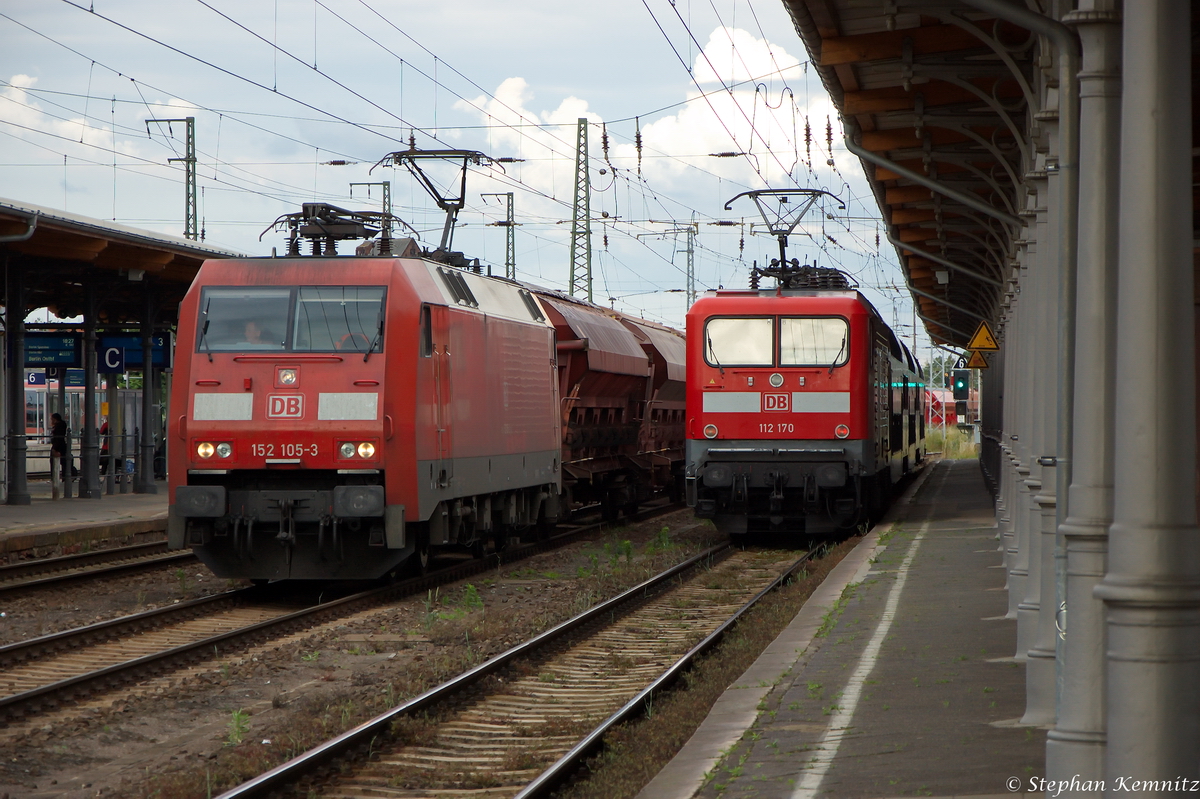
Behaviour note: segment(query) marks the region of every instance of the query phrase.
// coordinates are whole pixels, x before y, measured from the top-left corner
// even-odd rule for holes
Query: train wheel
[[[535,526],[535,536],[537,541],[544,541],[550,538],[553,531],[557,524],[557,520],[552,522],[547,516],[545,503],[542,503],[539,509],[537,520]]]
[[[477,538],[474,542],[469,545],[469,551],[472,557],[476,559],[482,559],[486,553],[486,541],[482,538]]]
[[[684,493],[682,476],[672,476],[666,487],[666,491],[668,499],[671,503],[678,503],[682,501]]]
[[[639,507],[639,503],[635,502],[631,502],[622,507],[622,511],[627,519],[634,522],[634,518],[638,512]]]
[[[429,565],[430,555],[430,546],[427,532],[421,531],[416,534],[415,550],[409,560],[410,568],[409,566],[410,573],[414,576],[423,576],[427,574]]]
[[[613,525],[618,521],[619,513],[619,507],[607,497],[601,504],[601,514],[602,520]]]

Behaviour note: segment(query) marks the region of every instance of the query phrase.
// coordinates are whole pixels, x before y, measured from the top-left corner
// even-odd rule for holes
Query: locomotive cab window
[[[196,351],[276,351],[285,349],[292,293],[290,289],[268,288],[205,288],[201,299]]]
[[[805,317],[793,318],[785,317],[780,319],[780,366],[838,366],[846,363],[849,356],[849,327],[847,321],[840,317]]]
[[[344,286],[302,286],[293,288],[253,287],[206,287],[201,296],[196,345],[196,352],[238,352],[271,351],[322,352],[345,351],[365,353],[382,351],[385,289],[381,287]]]
[[[704,350],[706,363],[716,367],[741,366],[772,366],[774,345],[774,319],[769,317],[713,317],[706,321]]]
[[[293,345],[295,351],[325,351],[378,352],[382,344],[384,289],[376,287],[342,286],[298,287]]]

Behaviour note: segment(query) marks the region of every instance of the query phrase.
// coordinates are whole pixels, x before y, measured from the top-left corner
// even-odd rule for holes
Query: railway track
[[[180,566],[194,562],[196,557],[189,551],[170,552],[165,541],[118,547],[59,557],[31,560],[0,566],[0,593],[33,588],[44,588],[75,581],[135,573],[165,566]]]
[[[738,551],[725,545],[713,548],[528,641],[350,731],[222,795],[219,799],[247,799],[275,794],[336,797],[386,796],[410,799],[464,795],[479,797],[545,796],[569,777],[583,760],[595,752],[609,728],[643,711],[656,693],[689,667],[691,660],[714,644],[749,608],[803,565],[808,554]]]
[[[0,647],[0,719],[17,720],[176,668],[233,651],[453,582],[573,541],[602,528],[600,523],[567,529],[545,541],[521,545],[394,584],[332,597],[328,588],[313,597],[303,589],[285,585],[282,593],[269,585],[226,592]],[[649,518],[678,509],[670,504],[648,509],[639,517]]]

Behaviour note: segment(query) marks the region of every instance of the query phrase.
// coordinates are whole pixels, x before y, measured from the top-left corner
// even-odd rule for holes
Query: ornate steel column
[[[1035,227],[1031,224],[1026,224],[1023,251],[1019,257],[1017,285],[1020,292],[1013,328],[1017,342],[1014,364],[1014,396],[1017,400],[1012,436],[1014,453],[1014,500],[1011,511],[1013,519],[1013,535],[1008,553],[1009,589],[1008,617],[1017,618],[1018,606],[1025,596],[1025,583],[1028,576],[1028,547],[1031,495],[1027,479],[1030,472],[1030,441],[1032,437],[1028,421],[1030,413],[1030,367],[1032,302],[1036,293],[1031,286],[1030,265],[1036,258]],[[1023,660],[1027,649],[1018,645],[1015,655],[1018,660]],[[1032,210],[1027,208],[1021,212],[1028,216],[1037,216]]]
[[[135,493],[156,494],[157,490],[154,480],[154,461],[155,447],[154,432],[158,427],[158,421],[154,412],[154,395],[155,373],[153,362],[154,301],[151,280],[144,280],[146,294],[143,319],[141,329],[143,368],[142,407],[139,448],[136,478],[134,489]]]
[[[1047,322],[1052,313],[1049,290],[1055,250],[1049,236],[1048,183],[1045,168],[1046,152],[1038,152],[1036,168],[1027,173],[1027,180],[1036,190],[1034,210],[1036,214],[1036,247],[1029,248],[1034,255],[1026,288],[1030,312],[1022,324],[1029,344],[1027,360],[1029,376],[1027,423],[1027,472],[1023,480],[1029,498],[1024,509],[1025,522],[1023,539],[1019,543],[1018,565],[1024,569],[1023,591],[1017,609],[1017,640],[1016,659],[1025,661],[1034,641],[1040,593],[1042,508],[1038,501],[1043,485],[1041,459],[1047,448],[1045,404],[1055,401],[1046,384],[1048,360],[1053,350],[1047,343]]]
[[[1107,622],[1107,733],[1106,768],[1111,796],[1118,778],[1160,780],[1200,777],[1200,533],[1197,529],[1195,502],[1196,449],[1192,205],[1190,4],[1185,0],[1127,0],[1124,7],[1117,337],[1115,408],[1114,522],[1110,528],[1108,571],[1095,593],[1105,602]]]
[[[1044,344],[1039,362],[1041,390],[1038,413],[1042,428],[1042,443],[1036,457],[1041,476],[1041,487],[1033,498],[1038,507],[1036,518],[1037,527],[1031,536],[1038,543],[1031,547],[1030,577],[1027,586],[1026,606],[1034,613],[1026,666],[1026,710],[1021,722],[1032,725],[1053,724],[1055,709],[1055,648],[1054,639],[1055,555],[1057,531],[1057,436],[1059,397],[1058,375],[1060,370],[1058,321],[1061,311],[1059,293],[1064,267],[1060,244],[1063,233],[1059,208],[1063,200],[1059,164],[1058,111],[1047,102],[1047,109],[1038,115],[1049,133],[1049,151],[1045,161],[1047,222],[1040,289],[1044,296],[1044,311],[1037,323]]]
[[[11,256],[5,260],[7,283],[5,290],[6,303],[5,314],[7,341],[12,356],[8,364],[6,379],[6,431],[8,439],[7,455],[8,459],[6,505],[31,505],[31,496],[28,489],[26,464],[27,452],[27,442],[25,434],[24,323],[25,310],[24,289],[24,267]]]
[[[99,482],[99,445],[97,441],[96,404],[96,383],[97,379],[96,348],[97,341],[96,326],[96,278],[94,274],[89,274],[84,277],[85,299],[84,328],[83,342],[84,398],[81,422],[80,475],[79,498],[99,499],[102,494]]]
[[[1060,647],[1061,675],[1056,728],[1047,734],[1047,779],[1063,780],[1078,774],[1084,782],[1103,779],[1105,732],[1104,673],[1105,630],[1102,604],[1092,594],[1106,569],[1107,529],[1113,518],[1113,409],[1115,385],[1117,246],[1119,181],[1121,36],[1119,4],[1116,0],[1087,0],[1064,20],[1076,26],[1082,42],[1080,149],[1080,207],[1073,446],[1074,460],[1068,516],[1059,529],[1065,540],[1067,562],[1060,623],[1066,630]]]

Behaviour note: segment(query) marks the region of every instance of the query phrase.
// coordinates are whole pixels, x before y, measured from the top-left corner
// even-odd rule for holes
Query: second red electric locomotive
[[[893,484],[918,466],[924,456],[923,379],[918,365],[866,298],[843,281],[841,289],[784,289],[707,292],[687,313],[687,500],[700,517],[713,519],[720,529],[736,537],[763,531],[828,537],[851,530],[883,506]]]

